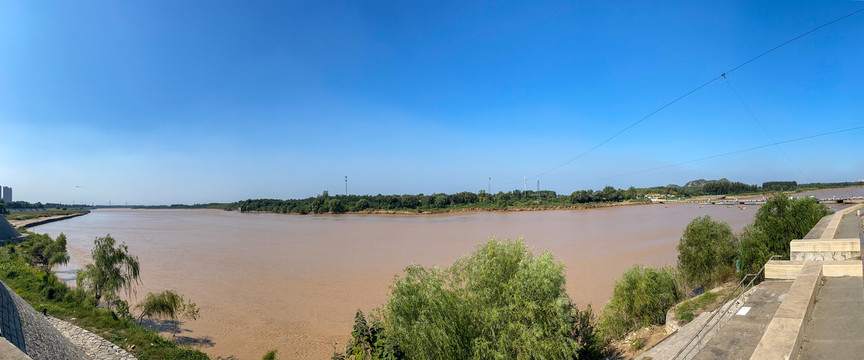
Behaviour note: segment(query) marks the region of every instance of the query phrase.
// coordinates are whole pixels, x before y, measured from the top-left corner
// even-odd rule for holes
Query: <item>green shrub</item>
[[[742,277],[746,274],[754,274],[758,272],[765,263],[773,254],[768,248],[768,244],[769,240],[765,233],[760,229],[751,224],[745,227],[739,237],[740,251],[739,257],[740,267],[740,273]]]
[[[691,285],[708,287],[718,281],[731,267],[734,273],[734,263],[738,248],[737,240],[728,224],[712,220],[710,216],[706,216],[695,219],[688,224],[678,244],[678,269],[684,281]]]
[[[595,330],[594,316],[590,308],[580,311],[574,306],[565,291],[564,267],[548,252],[534,257],[521,241],[491,239],[449,268],[427,268],[417,265],[409,266],[392,286],[390,298],[378,314],[369,321],[358,310],[351,342],[347,345],[346,356],[334,354],[333,359],[462,359],[545,358],[549,359],[601,357],[606,348],[605,343]]]
[[[269,350],[262,358],[262,360],[276,360],[277,350]]]
[[[741,275],[758,272],[768,259],[773,255],[779,255],[783,258],[788,259],[790,254],[790,240],[803,238],[821,218],[832,212],[823,204],[818,204],[815,199],[803,198],[791,198],[783,193],[775,193],[773,199],[768,200],[756,213],[754,222],[746,227],[739,237],[740,249],[740,267]]]
[[[630,346],[630,350],[637,351],[642,349],[645,345],[645,339],[641,337],[637,337],[631,342]]]
[[[394,284],[391,296],[385,307],[385,334],[396,342],[409,359],[463,358],[563,358],[575,356],[582,346],[568,336],[573,326],[565,321],[573,310],[565,290],[564,266],[556,261],[549,252],[535,258],[521,241],[500,241],[492,239],[479,247],[469,256],[460,260],[450,269],[426,269],[416,265],[407,268],[405,276]]]
[[[773,199],[768,200],[757,212],[752,226],[762,232],[760,239],[764,241],[769,253],[780,255],[788,260],[790,240],[803,238],[821,218],[832,212],[823,204],[818,204],[815,199],[805,198],[790,198],[786,193],[775,193]]]
[[[657,269],[635,265],[625,271],[620,282],[616,282],[612,298],[604,309],[600,318],[599,327],[603,334],[608,337],[621,339],[627,332],[642,326],[653,325],[661,325],[665,323],[666,312],[680,300],[682,295],[678,288],[675,271],[670,266]]]
[[[714,303],[718,296],[716,293],[710,292],[706,292],[701,295],[680,304],[678,307],[676,316],[679,320],[683,320],[688,323],[695,317],[695,310],[704,309],[709,305]]]

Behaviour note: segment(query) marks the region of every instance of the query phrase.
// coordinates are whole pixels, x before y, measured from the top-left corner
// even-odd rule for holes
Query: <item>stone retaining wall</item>
[[[135,357],[120,347],[112,343],[89,331],[62,320],[48,316],[47,321],[76,346],[81,349],[91,358],[95,360],[136,360]]]
[[[46,320],[44,316],[36,311],[18,295],[0,281],[0,317],[3,321],[0,325],[0,334],[4,339],[0,339],[0,341],[7,341],[35,360],[51,360],[58,359],[80,360],[89,359],[83,352],[75,346],[50,324]]]

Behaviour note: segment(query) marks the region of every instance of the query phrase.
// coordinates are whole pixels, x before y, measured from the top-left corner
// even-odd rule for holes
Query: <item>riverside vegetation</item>
[[[405,213],[433,213],[457,211],[488,210],[586,208],[629,203],[647,203],[646,194],[656,194],[673,195],[679,198],[687,197],[760,194],[775,191],[796,191],[861,186],[863,182],[819,183],[799,184],[794,181],[776,181],[764,182],[761,186],[732,181],[725,179],[717,180],[693,180],[682,186],[671,184],[657,187],[618,189],[608,185],[601,190],[577,190],[568,195],[548,190],[533,190],[490,193],[484,191],[449,194],[357,195],[331,195],[326,191],[317,196],[303,199],[252,199],[230,203],[214,203],[189,205],[177,204],[166,206],[139,206],[134,208],[172,209],[207,208],[214,209],[293,214],[323,214],[392,212]]]
[[[207,355],[197,350],[179,346],[159,335],[156,331],[140,325],[131,315],[129,305],[119,297],[119,291],[134,291],[134,286],[138,281],[139,269],[137,258],[130,254],[125,244],[118,244],[109,236],[96,239],[93,253],[94,264],[88,264],[79,275],[77,288],[70,288],[58,279],[51,269],[54,265],[67,263],[69,259],[66,249],[66,240],[63,234],[52,240],[48,235],[30,233],[28,238],[19,244],[6,243],[0,250],[0,278],[20,296],[38,310],[43,309],[48,313],[59,318],[74,318],[77,325],[86,328],[133,353],[140,359],[208,359]],[[143,302],[136,306],[141,312],[138,318],[165,316],[174,320],[181,318],[195,319],[198,315],[197,307],[169,289],[159,294],[148,294]]]
[[[431,359],[435,358],[598,359],[614,355],[619,349],[611,346],[612,342],[641,327],[664,324],[667,311],[684,299],[689,290],[717,285],[760,268],[773,253],[789,258],[788,241],[804,236],[830,210],[812,199],[790,199],[786,194],[778,193],[758,210],[754,220],[737,237],[728,225],[705,216],[694,219],[686,228],[679,244],[678,267],[655,268],[636,265],[624,272],[621,280],[616,282],[612,297],[597,317],[589,305],[582,311],[572,303],[565,292],[564,266],[547,252],[535,257],[521,240],[490,239],[448,268],[409,266],[395,281],[386,304],[367,315],[358,309],[352,334],[343,352],[334,352],[332,359]],[[680,305],[681,318],[691,321],[696,310],[715,302],[717,295],[709,292]],[[630,347],[637,350],[644,345],[644,339],[636,338]],[[741,270],[736,272],[736,260]]]
[[[637,265],[625,271],[608,304],[597,314],[589,307],[578,309],[564,292],[563,266],[548,252],[535,257],[521,241],[491,239],[469,255],[447,268],[425,268],[415,265],[409,266],[393,285],[387,303],[367,314],[356,312],[354,330],[345,351],[334,353],[333,359],[431,359],[437,354],[450,358],[484,358],[488,356],[523,358],[602,358],[618,351],[611,343],[642,326],[664,323],[666,312],[694,288],[712,286],[735,275],[735,260],[741,265],[739,275],[760,267],[773,252],[789,257],[782,244],[803,236],[829,210],[811,199],[790,199],[784,194],[777,194],[757,211],[753,221],[740,235],[731,234],[728,226],[706,217],[696,219],[688,225],[679,245],[679,267],[650,268]],[[178,346],[149,329],[138,325],[129,313],[129,305],[118,301],[115,295],[136,283],[137,261],[125,247],[105,238],[97,239],[97,248],[113,260],[81,272],[81,286],[71,289],[41,268],[65,261],[63,255],[57,256],[63,240],[35,234],[19,245],[8,245],[0,249],[0,277],[37,308],[47,308],[54,316],[79,318],[77,323],[126,348],[136,345],[134,353],[141,358],[206,358],[205,354]],[[686,319],[711,300],[705,294],[680,305],[680,314]],[[172,315],[157,310],[164,305],[185,303],[177,295],[153,295],[162,302],[150,314]],[[96,269],[106,269],[112,282],[95,281],[101,278]],[[196,316],[177,306],[173,316]],[[87,285],[88,281],[104,284],[97,300],[97,287]],[[635,339],[631,347],[635,349],[644,344],[642,339]],[[144,313],[146,304],[134,307]],[[94,259],[104,257],[94,250]]]
[[[660,187],[618,189],[608,186],[601,190],[578,190],[566,195],[547,190],[535,191],[531,190],[490,193],[484,191],[449,194],[413,195],[338,195],[332,196],[326,191],[316,197],[286,200],[268,199],[247,200],[216,206],[212,204],[203,206],[243,211],[302,214],[390,211],[395,212],[440,212],[466,210],[488,210],[550,208],[575,208],[605,206],[612,204],[649,202],[644,198],[646,194],[656,193],[687,197],[754,194],[773,191],[798,191],[853,186],[861,186],[862,182],[798,184],[794,181],[783,182],[777,181],[763,183],[762,186],[745,184],[724,179],[716,180],[700,180],[688,182],[684,187],[672,184]]]

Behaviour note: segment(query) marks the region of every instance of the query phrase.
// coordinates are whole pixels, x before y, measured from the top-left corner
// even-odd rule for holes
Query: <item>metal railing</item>
[[[694,349],[699,349],[703,339],[721,322],[723,317],[740,298],[752,287],[755,280],[764,272],[765,268],[770,261],[776,258],[780,258],[780,255],[773,255],[768,259],[760,270],[755,274],[746,274],[727,297],[723,304],[709,317],[697,332],[682,348],[673,358],[674,360],[681,359],[686,359]],[[740,288],[741,290],[733,301],[729,302]],[[749,279],[751,280],[742,289],[742,285]],[[712,321],[718,314],[722,314],[712,323]]]

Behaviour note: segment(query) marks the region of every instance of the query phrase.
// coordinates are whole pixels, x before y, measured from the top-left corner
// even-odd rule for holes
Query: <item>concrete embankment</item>
[[[0,334],[4,338],[0,341],[10,344],[31,358],[37,360],[68,359],[72,360],[89,358],[85,353],[75,346],[46,320],[44,316],[36,311],[19,296],[0,281]],[[15,353],[17,357],[11,357],[21,359],[20,354]]]
[[[729,314],[730,319],[718,326],[719,330],[694,338],[691,333],[683,337],[696,340],[687,349],[694,348],[680,359],[762,359],[859,358],[864,350],[864,341],[861,336],[864,328],[864,318],[860,311],[864,305],[864,282],[862,276],[861,244],[863,240],[860,211],[864,205],[855,205],[822,218],[803,239],[790,241],[791,260],[770,260],[765,268],[765,281],[756,287],[752,295],[739,306],[740,311],[734,311]],[[677,350],[684,348],[683,339],[676,341],[665,341],[645,354],[654,358],[673,358]]]

